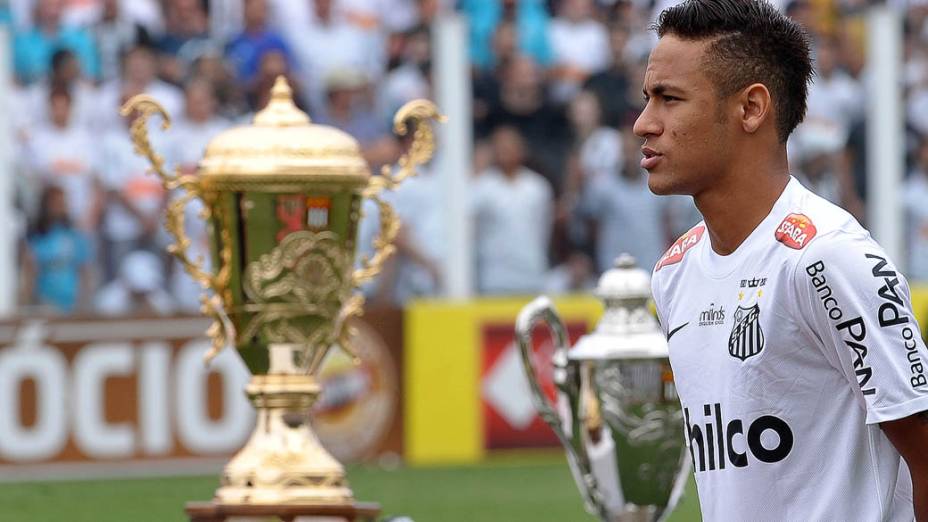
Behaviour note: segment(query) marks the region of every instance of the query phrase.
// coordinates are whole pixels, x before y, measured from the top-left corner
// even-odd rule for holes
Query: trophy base
[[[655,506],[643,506],[632,504],[626,504],[624,512],[615,517],[615,522],[652,522],[663,519],[660,517],[661,511]]]
[[[214,502],[221,505],[276,504],[352,505],[355,500],[346,480],[344,468],[321,445],[309,426],[306,413],[320,393],[320,388],[314,377],[297,373],[292,363],[292,355],[299,348],[294,345],[271,345],[271,370],[287,372],[253,376],[245,391],[257,410],[256,428],[247,443],[224,468],[221,487],[216,491]]]
[[[185,511],[189,518],[190,522],[224,522],[228,519],[266,520],[270,516],[274,520],[281,520],[288,521],[301,520],[305,517],[332,517],[342,520],[362,521],[373,522],[380,515],[380,505],[373,503],[364,503],[356,502],[351,504],[334,506],[290,504],[280,505],[223,505],[212,502],[188,502],[185,507]]]

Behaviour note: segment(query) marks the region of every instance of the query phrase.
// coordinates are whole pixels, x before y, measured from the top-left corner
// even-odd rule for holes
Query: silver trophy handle
[[[565,433],[559,416],[548,401],[539,384],[536,372],[532,362],[532,329],[539,322],[544,323],[553,334],[555,350],[552,360],[554,368],[555,382],[560,391],[568,397],[571,407],[578,403],[580,392],[580,379],[575,367],[569,367],[567,353],[569,342],[567,331],[548,296],[540,296],[522,308],[517,318],[515,330],[523,365],[530,388],[532,400],[542,419],[550,426],[561,443],[567,451],[568,463],[575,481],[583,498],[588,512],[597,516],[604,522],[610,521],[610,516],[603,499],[597,487],[597,482],[593,474],[590,459],[578,433],[572,438]]]

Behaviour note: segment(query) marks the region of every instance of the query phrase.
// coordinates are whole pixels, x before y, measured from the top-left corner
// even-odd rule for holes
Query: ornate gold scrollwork
[[[230,233],[227,226],[220,226],[220,251],[221,267],[214,276],[203,270],[201,257],[193,261],[188,254],[190,240],[185,233],[185,206],[195,198],[203,199],[204,195],[198,177],[191,175],[183,175],[178,172],[171,174],[165,171],[163,157],[154,151],[148,136],[148,118],[154,114],[160,116],[162,131],[170,128],[170,117],[161,105],[149,95],[137,95],[128,100],[119,111],[123,117],[131,117],[130,135],[137,153],[147,158],[153,171],[161,180],[166,190],[182,189],[185,193],[171,201],[167,208],[165,227],[175,241],[167,250],[178,259],[188,274],[206,290],[214,293],[201,295],[202,312],[214,320],[207,332],[212,341],[212,349],[204,356],[208,363],[234,336],[234,328],[222,308],[222,295],[229,282],[232,251]],[[225,220],[219,207],[206,204],[201,214],[206,220],[215,212],[220,221]]]
[[[304,346],[303,365],[310,375],[317,368],[329,347],[336,341],[340,332],[343,312],[354,300],[352,293],[354,288],[350,279],[352,259],[351,254],[339,244],[339,237],[333,232],[316,232],[303,230],[291,233],[274,249],[247,266],[243,279],[243,287],[250,303],[243,309],[255,313],[242,333],[242,338],[249,338],[262,331],[270,342],[299,344]],[[316,317],[320,321],[310,324],[305,322],[306,317]]]
[[[434,134],[428,120],[433,119],[439,122],[446,121],[445,116],[441,115],[433,102],[426,100],[414,100],[404,105],[394,116],[394,130],[399,136],[407,135],[409,122],[414,123],[415,130],[412,143],[398,161],[397,172],[392,172],[391,166],[384,166],[380,176],[373,177],[362,193],[363,196],[372,199],[379,207],[381,228],[378,235],[374,240],[375,254],[369,259],[362,259],[360,268],[355,271],[353,279],[356,286],[370,280],[380,272],[383,263],[394,251],[393,243],[400,226],[393,208],[380,197],[384,189],[392,190],[408,177],[416,175],[416,167],[429,161],[434,153],[435,145]]]
[[[396,134],[404,137],[408,132],[410,122],[414,128],[413,140],[408,149],[400,158],[395,173],[390,166],[383,166],[380,176],[373,177],[361,195],[370,199],[378,206],[380,221],[380,229],[378,235],[373,239],[374,253],[372,257],[360,259],[360,267],[354,271],[352,278],[355,289],[381,272],[383,264],[395,250],[394,242],[400,228],[400,223],[392,206],[381,198],[383,190],[392,190],[409,177],[417,174],[416,167],[426,163],[432,158],[435,148],[435,136],[429,120],[444,122],[447,118],[440,113],[437,106],[432,101],[420,99],[408,102],[395,113],[393,127]],[[340,346],[350,354],[356,357],[354,350],[350,347],[351,330],[348,324],[351,317],[361,316],[365,298],[360,295],[354,295],[343,307],[339,315],[338,338]]]

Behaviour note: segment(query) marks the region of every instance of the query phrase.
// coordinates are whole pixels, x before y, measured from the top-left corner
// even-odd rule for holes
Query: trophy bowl
[[[253,124],[227,130],[211,141],[194,175],[165,172],[164,159],[153,150],[148,135],[150,115],[160,116],[163,130],[171,123],[163,108],[149,96],[139,95],[127,101],[121,112],[131,120],[130,130],[137,152],[147,158],[167,190],[177,190],[167,207],[166,229],[175,239],[169,250],[204,288],[202,310],[214,321],[207,332],[213,343],[207,361],[227,345],[235,347],[253,376],[245,391],[257,411],[256,427],[247,444],[225,467],[215,501],[219,505],[272,504],[348,505],[354,501],[342,465],[323,448],[309,427],[307,413],[321,392],[317,372],[332,347],[352,353],[350,319],[361,314],[364,298],[356,289],[379,272],[400,227],[393,209],[380,197],[383,190],[392,189],[433,156],[434,140],[430,121],[443,119],[433,102],[416,99],[399,109],[394,119],[394,131],[401,135],[412,132],[412,141],[395,170],[385,166],[380,176],[372,176],[355,138],[335,128],[314,124],[293,103],[291,90],[283,77],[277,77],[268,105],[254,116]],[[189,255],[190,238],[185,233],[185,208],[194,198],[203,202],[200,217],[208,222],[211,271]],[[356,241],[362,202],[371,198],[380,211],[380,227],[371,257],[355,262]]]
[[[648,307],[650,296],[649,274],[635,266],[634,258],[624,253],[599,281],[597,295],[604,301],[605,311],[594,332],[581,338],[573,349],[568,346],[566,330],[551,301],[543,295],[522,308],[516,323],[516,335],[534,403],[544,421],[551,427],[566,450],[571,470],[589,512],[608,522],[664,520],[678,503],[688,475],[690,456],[685,446],[683,413],[675,391],[667,343]],[[545,324],[553,335],[556,348],[551,361],[557,398],[557,409],[550,404],[539,383],[532,356],[532,331],[539,322]]]

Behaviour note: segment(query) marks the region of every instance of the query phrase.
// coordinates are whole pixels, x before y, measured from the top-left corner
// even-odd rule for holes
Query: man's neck
[[[695,196],[694,201],[705,220],[713,250],[720,255],[729,255],[738,248],[767,216],[789,182],[789,171],[784,160],[783,165],[773,166],[767,169],[761,169],[734,174],[721,183]]]

